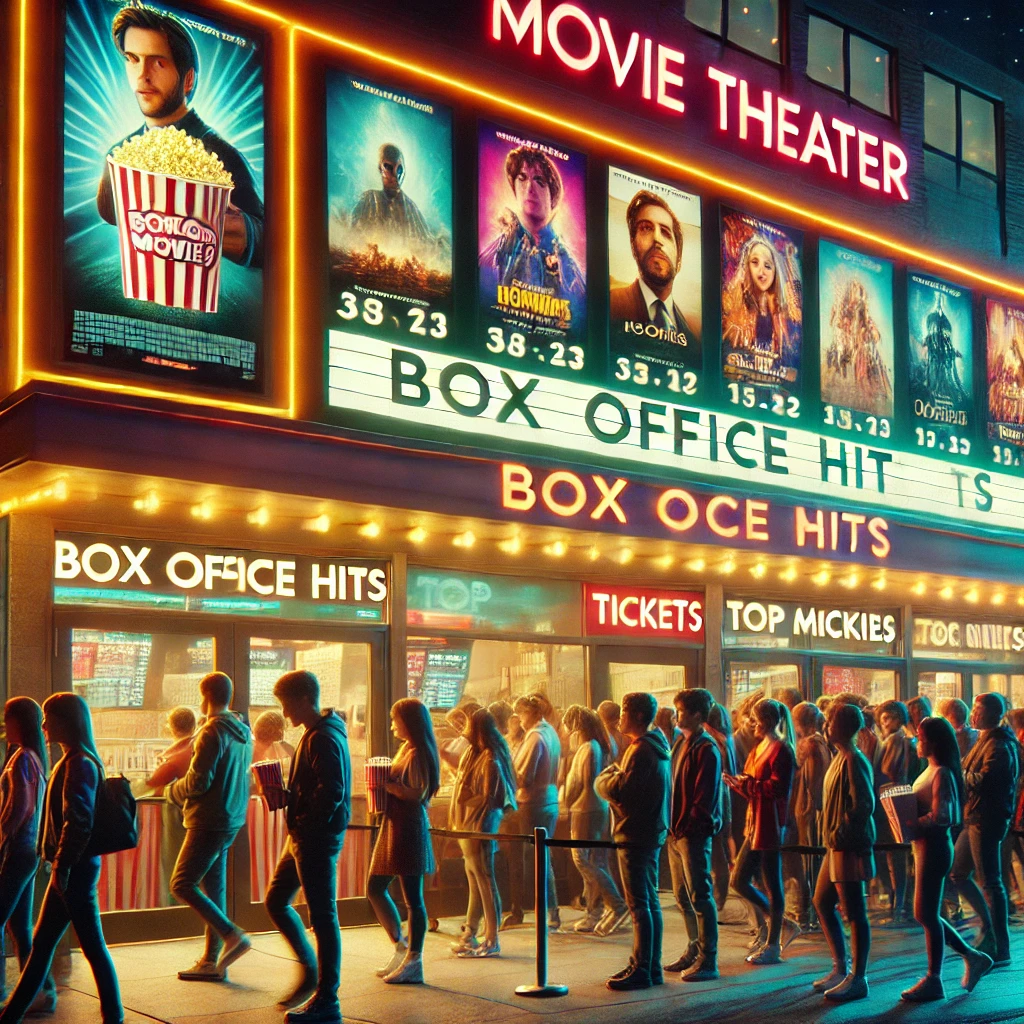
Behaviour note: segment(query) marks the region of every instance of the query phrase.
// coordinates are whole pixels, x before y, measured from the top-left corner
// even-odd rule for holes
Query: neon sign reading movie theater
[[[496,42],[510,41],[517,46],[530,48],[535,56],[543,58],[548,51],[561,66],[580,75],[600,70],[610,74],[614,87],[673,116],[684,116],[693,100],[711,112],[718,131],[789,160],[904,202],[910,198],[905,181],[909,163],[903,147],[849,122],[754,85],[746,79],[710,65],[685,74],[686,54],[676,47],[634,31],[616,34],[607,18],[591,16],[581,5],[563,2],[545,12],[542,0],[530,0],[517,6],[514,0],[492,0],[491,35]]]

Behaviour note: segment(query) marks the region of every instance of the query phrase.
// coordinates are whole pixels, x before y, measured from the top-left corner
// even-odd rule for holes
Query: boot
[[[824,998],[833,1002],[841,1002],[852,1001],[867,998],[869,994],[868,984],[866,978],[849,973],[840,983],[824,992]]]
[[[830,973],[816,980],[812,984],[812,988],[818,992],[824,992],[836,986],[845,979],[851,967],[848,960],[840,964],[834,962]]]
[[[685,982],[699,982],[717,979],[720,975],[717,963],[717,953],[705,953],[687,969],[681,972],[681,980]]]
[[[942,1000],[946,997],[941,977],[937,975],[927,974],[909,989],[903,991],[900,996],[904,1001],[913,1002],[925,1002]]]

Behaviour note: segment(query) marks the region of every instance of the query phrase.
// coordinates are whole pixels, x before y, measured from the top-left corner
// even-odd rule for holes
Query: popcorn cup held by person
[[[206,151],[201,142],[179,129],[170,126],[150,129],[125,141],[107,157],[117,220],[124,297],[179,308],[214,314],[218,308],[223,231],[234,180],[217,155]]]

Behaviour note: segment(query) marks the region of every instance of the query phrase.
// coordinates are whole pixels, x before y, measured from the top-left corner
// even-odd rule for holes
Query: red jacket
[[[782,844],[783,832],[787,824],[789,803],[795,771],[795,758],[789,746],[780,741],[768,755],[758,760],[756,747],[750,753],[745,764],[743,791],[748,801],[748,807],[745,834],[753,850],[765,850],[778,849]]]

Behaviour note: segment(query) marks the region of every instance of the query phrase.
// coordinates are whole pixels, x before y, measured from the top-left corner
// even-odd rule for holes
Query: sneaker
[[[597,926],[604,916],[595,918],[588,915],[581,918],[573,924],[572,929],[574,932],[584,934],[592,933],[596,930]]]
[[[594,929],[594,934],[603,937],[609,936],[620,930],[630,919],[630,913],[628,909],[624,907],[620,910],[609,910]]]
[[[460,939],[450,944],[450,948],[457,956],[467,951],[471,952],[479,948],[480,942],[475,935],[464,931]]]
[[[424,984],[422,956],[408,953],[398,968],[383,979],[386,984]]]
[[[812,984],[812,988],[818,992],[824,992],[838,985],[846,977],[849,972],[849,963],[840,965],[834,964],[830,973],[816,980]]]
[[[803,933],[798,923],[792,919],[784,917],[782,924],[780,943],[781,949],[784,950],[797,938]]]
[[[621,980],[631,973],[635,967],[635,961],[631,955],[626,967],[610,976],[609,980]]]
[[[748,943],[746,948],[750,951],[756,952],[762,948],[767,944],[768,934],[768,930],[767,925],[761,925],[758,929],[753,939]]]
[[[755,966],[772,965],[782,963],[781,948],[779,944],[770,944],[765,946],[757,952],[753,953],[745,958],[747,963]]]
[[[468,959],[473,958],[492,958],[500,956],[500,944],[496,941],[493,943],[485,942],[476,946],[473,950],[467,950],[456,955],[460,958]]]
[[[282,1009],[287,1009],[297,1007],[307,1002],[314,994],[317,987],[318,979],[316,969],[306,966],[303,970],[302,978],[291,992],[278,1001],[277,1006]]]
[[[700,949],[696,942],[692,942],[687,949],[677,960],[663,966],[664,973],[682,973],[691,967],[700,957]]]
[[[341,1024],[342,1019],[340,1006],[337,1001],[326,1001],[317,997],[313,997],[300,1006],[285,1013],[284,1018],[287,1024]]]
[[[522,911],[509,911],[504,917],[501,924],[500,929],[504,930],[514,926],[521,925],[524,923],[524,916]]]
[[[696,961],[687,969],[681,972],[681,980],[685,982],[699,982],[719,979],[720,973],[717,964],[717,957],[713,955],[705,955]]]
[[[968,992],[972,992],[980,979],[992,970],[994,965],[992,958],[982,951],[974,951],[965,958],[965,969],[960,986]]]
[[[225,941],[224,947],[217,962],[216,967],[223,973],[232,964],[251,949],[251,941],[247,933],[237,928]]]
[[[634,966],[624,975],[610,977],[606,982],[606,987],[613,991],[631,991],[645,989],[652,987],[652,980],[649,971]]]
[[[941,1000],[945,998],[945,994],[941,976],[929,974],[918,981],[915,985],[901,993],[901,999],[910,1002],[925,1002]]]
[[[225,980],[226,975],[216,962],[201,958],[191,967],[178,972],[178,980],[189,981],[199,981],[220,982]]]
[[[55,990],[42,989],[37,995],[25,1013],[25,1017],[31,1017],[46,1016],[54,1014],[57,1008],[58,998]]]
[[[833,1002],[842,1002],[853,1001],[867,998],[869,994],[869,987],[865,977],[848,974],[840,983],[824,992],[824,998]]]
[[[405,959],[408,951],[404,946],[399,949],[396,949],[391,958],[386,964],[376,970],[376,976],[380,978],[385,978],[396,970],[402,963]]]
[[[549,914],[548,925],[548,930],[554,932],[560,931],[562,923],[560,915],[557,911],[552,914]]]

